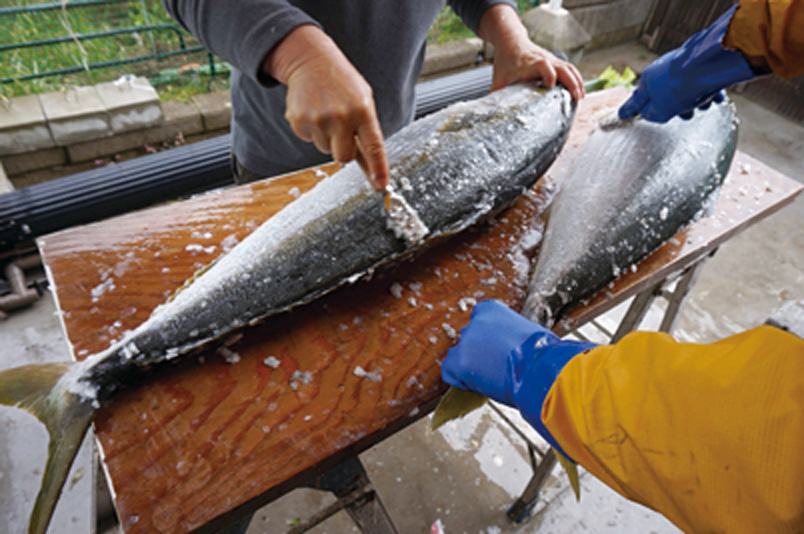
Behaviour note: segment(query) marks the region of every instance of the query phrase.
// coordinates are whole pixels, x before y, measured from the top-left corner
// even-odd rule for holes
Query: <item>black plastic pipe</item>
[[[30,246],[34,238],[75,225],[87,223],[219,187],[232,184],[230,165],[230,137],[229,134],[64,177],[0,195],[0,253]],[[419,83],[416,88],[416,119],[457,101],[479,97],[487,92],[491,83],[491,67],[487,66]]]

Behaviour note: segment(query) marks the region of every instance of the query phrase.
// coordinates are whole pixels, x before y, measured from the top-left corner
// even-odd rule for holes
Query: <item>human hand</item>
[[[285,116],[294,132],[300,139],[313,142],[318,150],[332,155],[335,161],[344,164],[356,159],[374,188],[381,191],[388,185],[389,171],[383,136],[377,115],[371,87],[327,35],[313,25],[303,25],[295,29],[282,40],[267,57],[264,64],[264,70],[279,81],[287,85],[286,111]]]
[[[529,40],[515,49],[500,50],[495,53],[494,68],[491,91],[497,90],[517,81],[540,79],[546,87],[551,88],[560,83],[567,88],[574,99],[579,100],[585,96],[584,86],[581,74],[573,64],[562,60]]]
[[[495,55],[491,91],[497,90],[517,81],[540,79],[546,87],[551,88],[560,83],[569,90],[574,99],[579,100],[585,96],[584,86],[582,76],[575,66],[569,62],[561,60],[553,54],[531,41],[525,28],[514,9],[506,4],[497,4],[486,11],[481,19],[479,35],[490,42],[495,46]]]
[[[470,323],[462,329],[459,342],[456,346],[450,349],[442,364],[442,379],[450,385],[475,392],[507,405],[518,409],[525,419],[553,446],[569,458],[541,421],[541,413],[545,398],[564,366],[578,354],[593,348],[596,344],[570,340],[563,340],[542,326],[517,314],[498,301],[488,300],[478,303],[473,309]]]
[[[735,83],[754,78],[754,74],[749,64],[740,52],[723,48],[721,43],[737,5],[735,5],[709,27],[694,35],[680,47],[663,55],[644,70],[637,88],[619,110],[619,118],[624,119],[640,114],[646,120],[663,123],[678,115],[690,119],[696,107],[705,109],[710,103],[722,101],[725,95],[722,90]]]
[[[510,406],[514,406],[514,381],[511,354],[531,337],[538,337],[546,341],[559,341],[559,338],[543,327],[514,312],[498,301],[486,300],[477,304],[472,311],[470,323],[462,329],[458,344],[450,349],[446,358],[442,363],[442,377],[445,382],[456,387],[473,391]]]

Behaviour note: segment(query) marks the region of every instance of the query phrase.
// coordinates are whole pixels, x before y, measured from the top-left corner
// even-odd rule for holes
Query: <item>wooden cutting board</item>
[[[120,395],[96,419],[95,431],[124,533],[210,531],[266,503],[427,414],[446,388],[440,379],[440,363],[466,323],[474,302],[494,297],[518,309],[524,300],[528,274],[542,232],[541,215],[550,193],[565,174],[603,109],[618,106],[629,94],[623,89],[590,94],[580,105],[568,145],[542,181],[501,215],[390,269],[340,289],[308,305],[249,329],[223,353],[207,352],[166,369]],[[257,183],[223,190],[44,236],[38,241],[75,359],[80,359],[103,348],[143,321],[189,277],[248,235],[257,226],[338,167],[332,164]],[[563,330],[591,318],[704,255],[733,234],[792,200],[802,186],[739,153],[712,219],[699,222],[574,314]]]

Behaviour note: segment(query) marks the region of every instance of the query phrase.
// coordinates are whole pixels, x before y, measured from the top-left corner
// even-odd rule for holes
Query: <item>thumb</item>
[[[638,88],[633,93],[629,99],[620,107],[618,114],[620,119],[626,119],[634,116],[641,112],[642,109],[649,103],[650,97],[647,91],[642,90]]]

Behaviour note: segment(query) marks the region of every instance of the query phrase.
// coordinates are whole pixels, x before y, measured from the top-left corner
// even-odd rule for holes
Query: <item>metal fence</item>
[[[0,0],[0,98],[45,92],[117,79],[126,74],[142,75],[169,97],[179,97],[218,88],[225,88],[228,82],[229,65],[205,51],[196,38],[185,31],[166,13],[159,0]],[[437,19],[428,42],[434,43],[473,35],[452,12],[446,7]],[[539,0],[517,0],[518,9],[523,12],[539,4]]]
[[[6,96],[44,92],[74,85],[83,85],[107,81],[130,73],[147,76],[155,86],[207,84],[216,77],[226,78],[229,66],[209,54],[194,37],[185,31],[169,17],[158,0],[87,0],[35,1],[0,0],[0,92]]]

